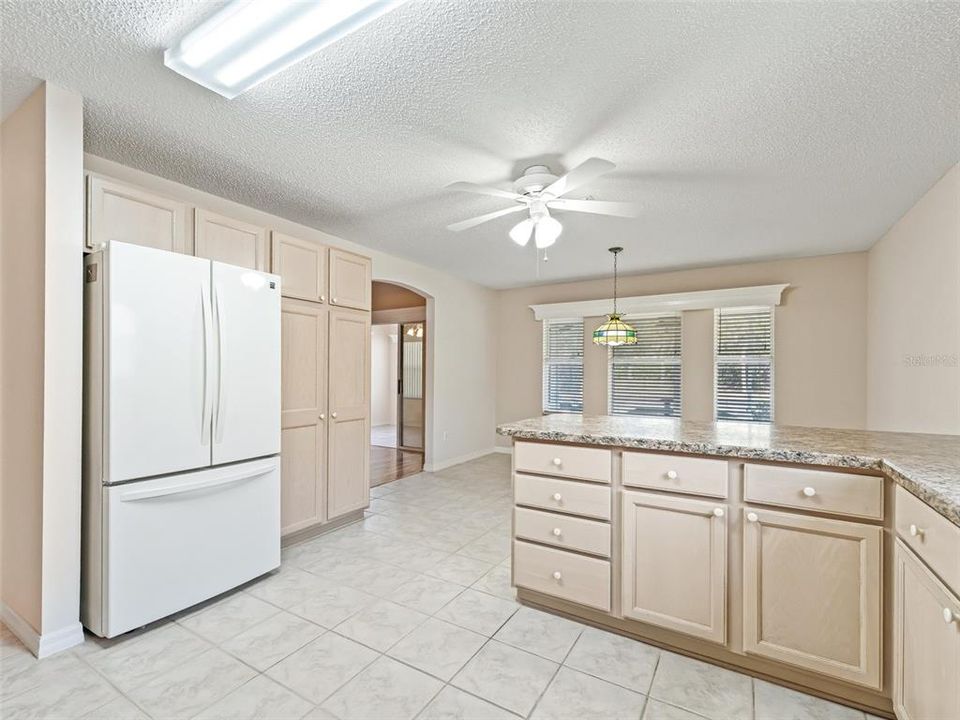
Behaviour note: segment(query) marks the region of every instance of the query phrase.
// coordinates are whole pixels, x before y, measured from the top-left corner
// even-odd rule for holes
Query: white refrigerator
[[[201,602],[280,566],[280,282],[277,276],[203,259],[114,241],[85,260],[84,502],[83,507],[82,618],[84,625],[99,636],[112,637]]]

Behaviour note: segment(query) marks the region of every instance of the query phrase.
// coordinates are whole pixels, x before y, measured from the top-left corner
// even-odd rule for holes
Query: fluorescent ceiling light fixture
[[[402,4],[407,0],[232,0],[223,8],[184,36],[163,54],[165,65],[189,79],[229,99],[233,98],[308,56],[335,42]]]

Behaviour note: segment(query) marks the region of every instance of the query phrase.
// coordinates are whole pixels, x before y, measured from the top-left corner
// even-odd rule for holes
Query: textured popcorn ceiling
[[[609,273],[608,245],[623,244],[622,268],[630,272],[865,249],[884,233],[960,156],[960,5],[953,3],[665,3],[522,0],[416,0],[230,102],[170,72],[162,64],[162,49],[218,5],[181,0],[77,2],[2,2],[2,109],[8,114],[43,78],[77,90],[85,97],[87,151],[499,288]],[[593,155],[612,160],[618,170],[573,196],[638,201],[644,210],[636,221],[557,212],[566,229],[538,274],[533,249],[517,249],[505,235],[516,215],[455,235],[445,225],[504,206],[497,199],[443,191],[455,179],[502,185],[535,160],[561,172]]]

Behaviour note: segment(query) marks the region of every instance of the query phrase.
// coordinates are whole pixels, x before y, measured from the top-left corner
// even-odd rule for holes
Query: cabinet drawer
[[[744,497],[746,501],[864,518],[883,519],[883,481],[880,477],[811,469],[748,464],[744,468]]]
[[[524,442],[516,442],[514,448],[515,469],[520,472],[529,472],[584,479],[610,483],[611,479],[611,451],[606,449],[577,446]]]
[[[903,488],[898,486],[896,492],[895,525],[898,536],[956,593],[960,594],[960,528],[955,525]]]
[[[517,504],[606,520],[611,518],[611,493],[608,487],[564,480],[515,474],[514,499]]]
[[[611,541],[611,530],[608,524],[596,521],[523,508],[515,508],[515,537],[606,557],[610,557]]]
[[[608,612],[610,608],[611,590],[611,575],[610,562],[518,541],[514,541],[514,551],[513,564],[515,585]]]
[[[727,486],[728,461],[720,460],[651,453],[623,451],[623,484],[627,486],[648,488],[676,492],[726,498],[728,493]]]

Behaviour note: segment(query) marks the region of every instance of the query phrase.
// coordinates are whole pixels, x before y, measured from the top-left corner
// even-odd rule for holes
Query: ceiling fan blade
[[[515,200],[526,200],[526,198],[520,194],[488,186],[480,185],[473,183],[461,181],[452,183],[445,187],[449,190],[455,190],[483,194]]]
[[[514,206],[475,217],[467,220],[452,224],[447,226],[447,229],[452,231],[457,232],[473,227],[502,216],[521,211],[527,210],[527,205],[518,205]]]
[[[598,158],[590,158],[579,165],[565,175],[559,178],[543,190],[543,194],[559,197],[579,187],[612,170],[616,167],[612,162]]]
[[[629,203],[592,200],[557,199],[547,201],[548,207],[552,210],[562,210],[632,218],[638,216],[640,210],[636,205]]]

